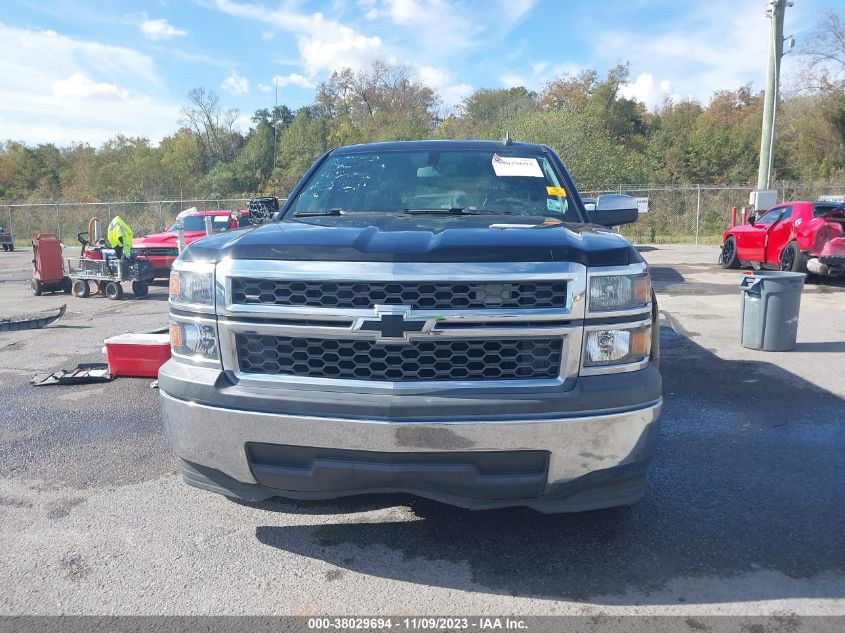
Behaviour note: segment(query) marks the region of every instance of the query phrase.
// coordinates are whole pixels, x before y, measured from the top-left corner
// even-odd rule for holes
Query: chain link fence
[[[662,243],[720,244],[723,233],[731,225],[732,207],[738,208],[736,221],[740,221],[740,208],[749,207],[749,195],[756,187],[743,186],[689,185],[685,186],[657,186],[637,188],[620,187],[580,192],[582,197],[594,197],[602,193],[620,193],[648,199],[648,212],[640,214],[639,219],[636,223],[622,227],[620,232],[635,243],[651,244]],[[845,183],[782,183],[777,188],[779,200],[815,200],[821,195],[845,195]]]
[[[648,211],[640,214],[637,223],[621,227],[621,233],[636,243],[661,243],[718,244],[725,229],[730,226],[732,207],[748,206],[749,194],[755,188],[745,186],[686,185],[685,186],[613,187],[580,192],[582,197],[594,197],[602,193],[621,193],[648,199]],[[136,236],[162,231],[172,226],[178,213],[185,208],[237,210],[246,208],[250,198],[216,198],[134,202],[42,203],[13,203],[0,206],[0,225],[12,230],[17,247],[28,247],[32,238],[39,232],[57,233],[65,244],[76,244],[77,233],[86,231],[91,217],[98,217],[105,225],[118,214],[131,226]],[[813,200],[824,194],[845,195],[845,183],[781,183],[778,189],[779,200]]]
[[[64,244],[77,244],[77,233],[87,231],[90,220],[95,217],[100,219],[104,228],[114,216],[120,216],[129,224],[137,237],[166,230],[173,225],[179,212],[192,207],[202,210],[228,210],[245,209],[251,198],[220,198],[148,201],[140,202],[35,203],[5,204],[5,213],[0,212],[0,225],[10,229],[17,247],[28,247],[33,237],[41,232],[56,233]]]

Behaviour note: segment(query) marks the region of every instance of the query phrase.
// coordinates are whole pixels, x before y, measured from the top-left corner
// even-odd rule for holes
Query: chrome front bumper
[[[251,470],[246,448],[248,443],[257,443],[390,453],[440,453],[476,451],[546,451],[549,455],[547,483],[544,494],[557,495],[566,488],[566,484],[597,472],[611,473],[635,466],[641,473],[652,455],[662,401],[624,412],[550,419],[481,421],[461,420],[429,422],[404,422],[284,415],[213,407],[176,398],[162,391],[160,395],[164,427],[177,455],[186,462],[212,469],[242,484],[258,484]],[[327,489],[324,494],[304,496],[310,498],[342,496]],[[484,506],[534,504],[509,502]]]

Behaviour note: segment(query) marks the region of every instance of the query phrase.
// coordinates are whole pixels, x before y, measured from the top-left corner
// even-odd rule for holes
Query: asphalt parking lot
[[[0,614],[314,614],[321,613],[706,614],[845,614],[845,285],[809,284],[803,297],[797,350],[786,353],[755,352],[738,346],[739,274],[717,268],[715,247],[654,246],[641,249],[652,268],[663,318],[661,367],[665,391],[660,444],[644,500],[632,508],[547,517],[526,509],[475,513],[408,496],[370,496],[320,503],[273,501],[247,506],[183,485],[159,423],[157,393],[146,379],[119,379],[105,385],[32,388],[27,382],[35,373],[103,359],[100,348],[105,337],[166,324],[166,285],[153,285],[149,299],[113,302],[101,297],[30,296],[28,252],[0,253],[0,317],[44,310],[67,303],[67,316],[45,330],[0,334]]]

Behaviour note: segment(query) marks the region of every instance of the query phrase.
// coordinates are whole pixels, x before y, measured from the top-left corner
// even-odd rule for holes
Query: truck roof
[[[481,140],[419,140],[417,141],[400,141],[360,144],[341,147],[333,150],[333,154],[341,155],[379,151],[424,151],[447,150],[476,150],[493,151],[520,150],[536,154],[544,151],[545,146],[537,144],[513,142],[506,144],[501,141]]]

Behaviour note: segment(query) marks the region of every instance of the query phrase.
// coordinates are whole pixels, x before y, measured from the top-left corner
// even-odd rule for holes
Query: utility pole
[[[784,41],[783,32],[785,9],[793,4],[790,0],[767,0],[766,9],[766,15],[770,20],[769,53],[761,138],[757,190],[769,190],[770,186],[774,151],[775,125],[779,85],[780,68]]]
[[[273,170],[270,178],[273,180],[273,195],[276,196],[275,177],[277,154],[277,122],[276,118],[278,109],[278,79],[274,76],[273,80],[275,88],[275,106],[271,119],[273,126]]]

